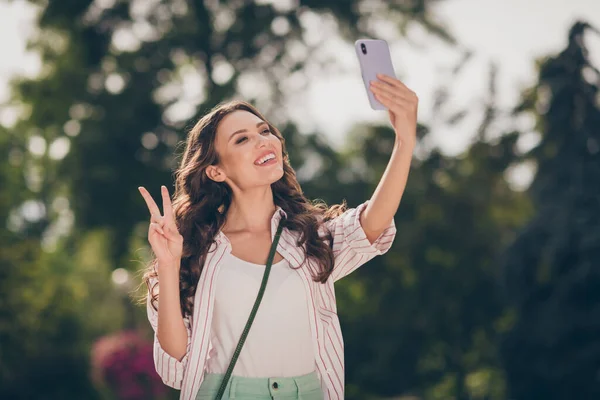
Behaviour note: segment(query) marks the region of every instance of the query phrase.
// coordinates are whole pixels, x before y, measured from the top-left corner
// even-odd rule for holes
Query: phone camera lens
[[[363,43],[361,43],[361,49],[363,54],[367,54],[367,52],[366,45]]]

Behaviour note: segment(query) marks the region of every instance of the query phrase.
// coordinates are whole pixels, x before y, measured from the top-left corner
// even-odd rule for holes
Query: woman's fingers
[[[169,240],[170,239],[175,241],[179,234],[174,215],[172,204],[169,192],[166,186],[162,186],[161,191],[163,199],[163,205],[164,215],[163,220],[164,224],[163,227],[169,236]]]
[[[165,218],[159,215],[152,214],[151,217],[150,221],[151,223],[155,223],[162,227],[165,225]]]
[[[163,236],[168,240],[176,242],[179,238],[179,233],[177,229],[173,229],[172,226],[167,223],[166,217],[160,217],[152,216],[150,226],[155,229]]]
[[[154,232],[158,233],[160,237],[164,238],[168,241],[176,243],[182,239],[179,234],[174,218],[174,214],[168,189],[163,185],[161,188],[161,193],[163,204],[164,216],[162,216],[158,207],[147,190],[143,187],[137,187],[145,200],[151,215],[149,230],[149,235]]]
[[[162,235],[166,237],[165,233],[160,225],[156,223],[151,223],[150,226],[151,229],[153,229]]]
[[[161,190],[163,202],[163,207],[165,220],[170,224],[172,220],[173,224],[174,222],[172,205],[168,189],[167,190],[166,186],[161,186]]]
[[[383,74],[377,74],[377,78],[396,88],[397,88],[405,92],[410,96],[414,95],[415,93],[401,81],[396,78]]]
[[[390,96],[390,97],[408,101],[409,100],[408,96],[410,95],[402,89],[392,86],[388,84],[377,81],[372,81],[370,85],[372,91],[377,94],[384,94]]]
[[[151,246],[153,253],[158,257],[164,257],[168,249],[168,245],[169,239],[167,239],[162,230],[157,224],[152,223],[149,227],[148,237],[148,241]]]
[[[171,228],[166,222],[165,217],[158,217],[152,216],[150,226],[158,232],[168,240],[174,241],[176,238]]]
[[[157,205],[154,201],[149,193],[145,188],[140,186],[138,189],[143,197],[146,203],[151,215],[153,215],[160,216],[161,214],[159,209]]]
[[[378,100],[385,106],[389,109],[397,112],[403,109],[408,109],[409,103],[404,99],[396,97],[396,98],[391,95],[387,94],[388,93],[375,92],[375,96],[377,100]]]

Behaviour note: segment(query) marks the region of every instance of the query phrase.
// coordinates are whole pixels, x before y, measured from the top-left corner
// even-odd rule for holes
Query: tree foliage
[[[598,104],[599,70],[590,63],[584,41],[584,33],[593,29],[587,24],[579,21],[570,29],[568,47],[557,55],[541,61],[538,83],[526,92],[522,104],[515,110],[519,113],[531,113],[537,116],[536,130],[541,134],[540,143],[524,156],[536,163],[537,172],[529,190],[536,212],[507,251],[503,261],[509,302],[518,316],[514,327],[505,337],[503,352],[511,395],[516,399],[542,398],[551,399],[600,397],[600,384],[598,380],[598,366],[600,362],[600,350],[597,339],[600,334],[600,218],[600,108]]]

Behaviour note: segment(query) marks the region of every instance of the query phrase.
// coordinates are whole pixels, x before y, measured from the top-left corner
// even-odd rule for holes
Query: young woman
[[[396,233],[393,219],[405,187],[416,139],[417,97],[400,80],[381,75],[370,87],[378,100],[387,107],[396,138],[390,161],[371,199],[352,209],[337,205],[330,208],[309,201],[303,194],[289,161],[282,134],[248,103],[237,101],[220,105],[198,121],[189,134],[181,163],[177,171],[173,203],[166,187],[162,187],[163,215],[146,189],[139,187],[151,214],[148,238],[155,256],[144,277],[149,289],[147,301],[148,318],[155,333],[154,356],[156,370],[166,384],[181,391],[181,400],[213,399],[228,367],[257,295],[272,242],[278,238],[271,271],[261,303],[222,398],[251,399],[344,399],[344,360],[342,335],[336,309],[334,283],[374,257],[389,251]],[[275,235],[281,223],[281,235]]]

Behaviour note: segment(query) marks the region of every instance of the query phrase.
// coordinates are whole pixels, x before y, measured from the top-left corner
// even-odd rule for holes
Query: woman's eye
[[[245,137],[242,137],[235,142],[236,144],[240,144],[241,143],[247,139],[247,137],[243,136]],[[269,128],[265,129],[261,132],[263,135],[266,134],[270,134],[271,132]]]

